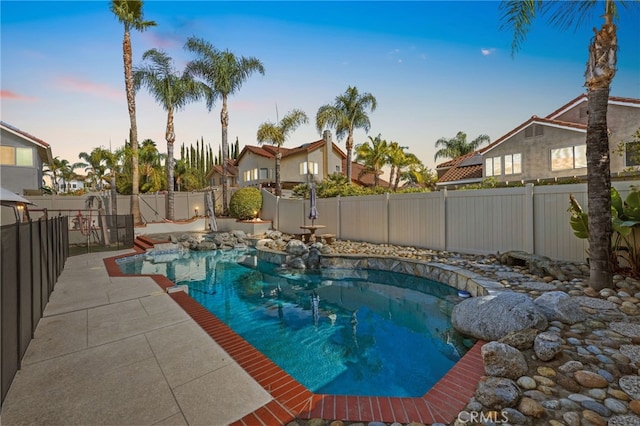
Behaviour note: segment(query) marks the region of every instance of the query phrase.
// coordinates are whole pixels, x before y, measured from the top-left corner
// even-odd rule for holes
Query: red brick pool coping
[[[440,423],[453,423],[475,392],[478,382],[485,373],[480,351],[484,341],[478,341],[423,397],[411,398],[328,395],[312,393],[250,344],[186,293],[179,291],[168,295],[252,377],[273,397],[272,401],[233,423],[232,426],[262,426],[283,425],[297,418],[306,419],[314,418],[360,422],[376,421],[388,423],[397,422],[401,423],[418,422],[425,424]],[[123,274],[115,260],[131,256],[131,253],[104,259],[106,269],[110,276],[131,276]],[[145,275],[150,277],[164,290],[175,285],[164,275]]]

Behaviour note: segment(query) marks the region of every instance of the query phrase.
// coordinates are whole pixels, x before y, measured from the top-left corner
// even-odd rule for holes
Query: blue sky
[[[493,141],[534,115],[544,116],[584,92],[584,71],[592,28],[602,25],[597,12],[580,27],[562,30],[548,25],[544,19],[535,22],[519,53],[511,57],[512,33],[500,29],[499,2],[486,1],[339,2],[147,1],[144,6],[145,17],[159,25],[143,33],[132,32],[134,65],[140,63],[143,52],[154,47],[167,51],[180,71],[192,56],[182,48],[188,36],[197,36],[238,55],[257,57],[265,66],[265,75],[253,74],[229,101],[229,140],[254,145],[257,128],[265,121],[276,121],[276,107],[280,117],[293,108],[305,110],[311,121],[293,133],[284,146],[291,147],[320,139],[314,124],[318,107],[330,103],[350,85],[376,96],[379,106],[370,116],[372,127],[368,134],[361,130],[355,132],[355,143],[362,143],[380,133],[383,139],[400,143],[433,169],[436,140],[465,130],[469,140],[486,133]],[[123,27],[109,10],[109,1],[1,1],[1,119],[50,143],[53,155],[75,162],[79,152],[102,146],[120,147],[128,136],[129,123],[124,90],[122,43]],[[640,98],[640,10],[624,11],[618,24],[618,71],[610,91],[613,96]],[[192,104],[175,114],[177,145],[194,143],[202,137],[217,151],[221,138],[219,102],[210,113],[203,102]],[[143,89],[137,96],[139,139],[152,138],[164,152],[166,114]]]

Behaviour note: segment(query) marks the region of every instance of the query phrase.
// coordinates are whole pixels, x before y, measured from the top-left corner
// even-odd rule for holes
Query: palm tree
[[[220,98],[223,102],[220,116],[222,131],[222,156],[221,161],[223,174],[223,215],[228,215],[228,138],[227,138],[229,119],[227,104],[228,97],[239,91],[242,85],[249,76],[255,72],[264,75],[264,65],[255,57],[236,57],[230,50],[219,51],[210,42],[194,37],[189,37],[184,48],[196,54],[198,58],[188,63],[187,71],[191,74],[200,78],[210,89],[206,98],[207,107],[210,112],[216,99]]]
[[[431,190],[436,190],[437,175],[428,168],[419,161],[407,167],[409,168],[401,174],[402,178],[409,182],[424,188],[427,188]]]
[[[150,61],[134,70],[134,84],[136,92],[141,86],[145,86],[155,99],[167,113],[167,120],[165,136],[167,144],[167,179],[168,187],[166,219],[174,220],[174,143],[176,139],[174,129],[174,110],[180,110],[188,103],[199,99],[204,96],[208,87],[202,83],[196,81],[187,73],[177,74],[172,65],[172,60],[165,52],[154,49],[150,49],[143,54],[142,60]]]
[[[398,166],[401,162],[405,155],[404,151],[408,147],[400,146],[396,141],[391,141],[388,145],[387,162],[390,166],[390,174],[389,183],[388,187],[391,188],[392,185],[397,172],[399,174]]]
[[[60,190],[60,186],[59,181],[62,176],[64,170],[69,168],[70,165],[67,159],[60,159],[57,155],[51,164],[48,164],[47,167],[43,170],[43,174],[50,177],[52,186],[54,193],[58,193]]]
[[[379,134],[374,138],[369,135],[369,141],[355,146],[356,156],[356,161],[363,163],[364,167],[361,174],[372,173],[374,176],[374,185],[375,187],[379,186],[379,177],[382,173],[382,169],[387,163],[389,148],[386,140],[381,139],[381,134]]]
[[[260,144],[267,143],[273,144],[277,147],[277,151],[275,159],[275,196],[281,196],[281,187],[280,162],[282,155],[279,148],[284,144],[290,133],[294,131],[302,124],[308,123],[308,117],[302,110],[294,109],[285,115],[279,123],[266,122],[260,125],[257,132],[257,140]]]
[[[589,252],[590,276],[589,285],[596,290],[613,286],[611,267],[610,263],[612,230],[611,219],[611,184],[609,143],[607,121],[608,103],[611,83],[615,75],[617,62],[617,40],[616,27],[613,22],[618,15],[618,6],[631,7],[629,2],[606,0],[602,2],[591,1],[565,2],[519,1],[511,0],[501,2],[502,28],[513,29],[512,55],[516,52],[524,41],[531,25],[538,12],[548,17],[550,22],[565,28],[580,24],[588,18],[590,12],[602,12],[601,16],[604,20],[599,30],[594,29],[595,34],[589,45],[589,53],[585,76],[588,100],[588,112],[586,142],[587,148],[587,200],[589,208]],[[605,10],[593,10],[603,5]]]
[[[103,153],[104,149],[100,147],[93,149],[90,153],[82,152],[78,155],[80,159],[84,160],[85,163],[78,163],[85,167],[85,171],[91,183],[91,190],[101,190],[103,186],[103,182],[106,172],[106,167],[103,163],[104,159]]]
[[[401,151],[402,155],[396,159],[396,164],[397,172],[395,176],[395,180],[393,186],[393,190],[397,191],[401,179],[403,179],[405,175],[405,168],[420,168],[420,166],[424,167],[422,163],[415,154],[410,153],[406,153],[403,151]]]
[[[141,144],[139,152],[140,162],[140,173],[143,178],[140,189],[143,193],[160,191],[166,187],[165,179],[166,175],[163,171],[163,162],[166,158],[166,154],[161,154],[158,150],[155,142],[150,139],[145,139]]]
[[[112,0],[110,10],[124,26],[123,51],[124,72],[126,93],[130,124],[130,144],[132,151],[132,179],[131,212],[135,225],[142,224],[138,194],[139,179],[138,170],[138,141],[136,117],[134,84],[132,62],[132,50],[130,36],[131,29],[143,32],[148,28],[157,24],[153,21],[145,21],[143,11],[143,2],[140,0]]]
[[[449,139],[445,138],[441,138],[437,140],[435,146],[436,148],[441,147],[435,154],[434,159],[435,161],[439,158],[448,158],[453,159],[472,152],[478,149],[478,147],[484,143],[490,142],[490,137],[484,134],[479,136],[471,142],[467,142],[467,136],[465,132],[459,131],[454,138]]]
[[[104,177],[108,177],[110,182],[111,208],[111,215],[116,216],[117,214],[117,190],[116,179],[121,160],[124,152],[120,150],[113,151],[105,149],[102,149],[101,156],[102,154],[102,159],[109,170],[109,175]]]
[[[347,168],[346,173],[349,182],[351,182],[352,174],[352,165],[353,133],[356,128],[361,128],[368,132],[370,128],[370,121],[366,111],[372,112],[376,109],[377,103],[376,99],[371,93],[359,93],[357,88],[349,86],[344,94],[337,96],[333,105],[324,105],[319,108],[316,117],[316,127],[321,134],[325,126],[335,128],[337,138],[340,139],[346,134],[346,164]]]

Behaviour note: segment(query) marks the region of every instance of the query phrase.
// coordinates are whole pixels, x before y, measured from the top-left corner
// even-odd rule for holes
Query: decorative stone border
[[[460,267],[441,263],[394,257],[370,255],[344,254],[322,254],[320,260],[320,266],[324,268],[367,269],[388,271],[407,274],[429,279],[448,285],[457,289],[467,291],[473,296],[482,296],[493,295],[507,290],[499,283],[483,276]],[[259,260],[280,265],[285,264],[291,255],[280,251],[262,248],[257,248],[257,256]]]

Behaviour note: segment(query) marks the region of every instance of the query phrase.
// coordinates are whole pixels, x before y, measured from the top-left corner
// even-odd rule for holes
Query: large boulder
[[[587,317],[580,307],[581,306],[566,293],[561,291],[552,291],[543,294],[534,300],[534,303],[538,308],[546,317],[550,321],[559,321],[568,324],[576,324],[574,323],[585,321]]]
[[[285,250],[288,253],[293,255],[298,256],[306,255],[309,251],[308,246],[303,242],[299,240],[292,240],[287,243]]]
[[[489,376],[503,377],[515,380],[526,374],[528,367],[525,357],[520,351],[513,347],[506,344],[493,341],[482,346],[481,352],[486,374]]]
[[[520,293],[503,292],[493,296],[486,296],[470,298],[463,301],[455,306],[452,312],[452,323],[455,329],[464,334],[480,339],[489,341],[498,340],[510,333],[532,328],[542,331],[547,328],[548,323],[546,318],[537,308],[528,296]]]

